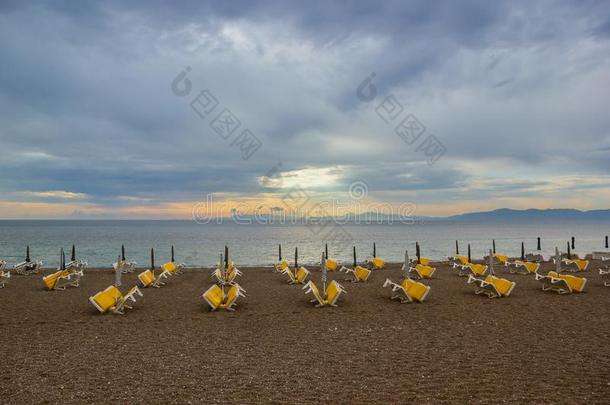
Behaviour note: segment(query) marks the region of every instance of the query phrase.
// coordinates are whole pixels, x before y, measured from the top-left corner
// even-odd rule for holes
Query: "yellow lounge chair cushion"
[[[177,272],[177,267],[175,263],[171,262],[169,262],[161,266],[164,271],[166,271],[171,274],[175,274],[176,270]]]
[[[419,302],[423,302],[431,288],[422,283],[413,280],[408,278],[407,278],[402,281],[401,285],[403,288],[411,298]]]
[[[421,264],[417,264],[415,267],[415,270],[421,278],[429,278],[432,276],[436,269],[430,266]]]
[[[382,269],[383,268],[385,264],[385,260],[381,259],[377,257],[373,257],[371,260],[372,264],[373,264],[374,268],[378,269]]]
[[[213,309],[220,308],[224,300],[224,294],[221,288],[216,285],[212,285],[203,295],[203,297]]]
[[[356,280],[361,281],[366,281],[370,275],[371,274],[370,270],[360,266],[357,266],[354,270],[354,274],[356,278]]]
[[[467,256],[457,255],[459,256],[455,256],[455,260],[456,259],[463,265],[467,265],[469,263],[468,258]]]
[[[102,311],[106,312],[110,309],[116,304],[116,300],[112,294],[105,290],[95,294],[92,298]]]
[[[280,262],[280,263],[275,265],[275,267],[278,272],[282,272],[284,270],[289,267],[289,262],[285,259]]]
[[[156,280],[156,279],[154,275],[151,270],[146,270],[138,275],[138,277],[142,283],[144,287],[147,287],[153,284]]]
[[[507,255],[499,254],[495,254],[493,255],[500,263],[504,264],[507,263],[509,258]]]
[[[295,282],[299,284],[301,284],[305,281],[309,274],[309,271],[303,267],[301,267],[297,270],[296,274],[296,278]]]
[[[309,285],[309,289],[310,287],[312,293],[320,305],[327,305],[328,301],[324,299],[320,293],[318,288],[314,282],[310,281]]]
[[[430,264],[431,260],[430,258],[420,257],[420,261],[419,265],[420,264],[427,266]]]
[[[239,295],[239,286],[237,285],[233,285],[228,291],[225,297],[225,301],[222,305],[221,303],[221,308],[230,308],[237,299]]]
[[[568,264],[575,264],[580,271],[581,271],[585,270],[588,266],[589,262],[588,260],[578,259],[573,259],[575,260],[570,260],[569,259]]]
[[[336,270],[338,265],[336,261],[333,259],[326,259],[325,261],[326,267],[328,271],[334,271]]]
[[[581,292],[583,291],[587,281],[587,279],[583,277],[579,277],[572,275],[559,274],[553,271],[548,273],[548,276],[565,280],[572,290],[577,292]]]
[[[54,288],[58,280],[62,277],[69,276],[70,272],[66,270],[62,271],[58,271],[47,276],[43,277],[43,281],[46,286],[50,290]]]
[[[468,265],[470,269],[475,276],[480,276],[484,274],[487,269],[487,267],[486,265],[470,263],[469,265]]]
[[[517,260],[513,263],[518,267],[522,267],[526,269],[529,273],[535,273],[538,269],[540,265],[539,264],[539,263],[534,262],[530,262],[518,260]]]
[[[342,291],[335,282],[331,282],[328,286],[326,290],[326,298],[324,301],[325,305],[332,304],[334,304],[338,298]]]
[[[489,275],[485,278],[485,282],[493,284],[497,291],[503,296],[509,296],[513,289],[516,283],[506,279],[497,277]]]
[[[119,289],[114,286],[109,286],[104,290],[98,293],[91,297],[99,307],[103,312],[107,312],[116,306],[118,302],[123,296]]]

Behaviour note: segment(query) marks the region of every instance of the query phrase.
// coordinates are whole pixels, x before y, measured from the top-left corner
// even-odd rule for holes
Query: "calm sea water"
[[[351,239],[347,242],[328,235],[328,229],[323,230],[309,225],[239,225],[234,223],[201,225],[191,221],[0,221],[0,258],[12,264],[24,260],[26,244],[30,245],[32,259],[43,260],[45,268],[57,266],[60,247],[64,248],[68,254],[73,242],[77,247],[77,256],[88,261],[91,267],[109,267],[119,254],[121,244],[125,244],[128,259],[137,261],[142,266],[149,264],[150,248],[155,248],[157,265],[169,260],[171,244],[175,245],[177,261],[184,262],[189,266],[209,266],[216,262],[226,243],[230,249],[230,257],[239,265],[268,265],[277,259],[278,244],[282,242],[283,256],[292,260],[295,246],[299,247],[299,262],[305,264],[318,263],[326,242],[328,242],[330,257],[351,263],[352,245],[356,245],[359,261],[372,254],[372,243],[376,242],[378,256],[393,262],[402,262],[406,248],[411,256],[415,254],[414,241],[419,241],[424,256],[440,259],[454,254],[455,239],[460,240],[461,250],[465,253],[470,242],[473,258],[481,258],[491,247],[491,240],[495,239],[498,252],[516,256],[520,254],[520,243],[524,240],[527,252],[536,250],[536,237],[542,237],[542,252],[547,258],[557,245],[563,251],[570,236],[576,236],[576,253],[604,250],[604,236],[610,234],[610,222],[574,221],[559,223],[537,222],[493,222],[485,223],[431,222],[412,224],[343,225],[342,229]]]

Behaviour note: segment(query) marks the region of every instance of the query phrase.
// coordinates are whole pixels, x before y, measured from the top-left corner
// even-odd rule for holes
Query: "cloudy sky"
[[[0,1],[0,218],[191,218],[195,206],[209,200],[217,210],[281,209],[295,189],[316,201],[389,205],[414,204],[418,215],[442,215],[498,208],[609,208],[610,196],[610,3],[606,1],[420,1],[202,2],[108,1],[95,4],[76,1]]]

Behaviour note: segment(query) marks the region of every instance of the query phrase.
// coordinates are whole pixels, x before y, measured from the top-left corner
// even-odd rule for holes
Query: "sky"
[[[422,215],[441,216],[500,208],[575,208],[584,210],[610,208],[610,1],[298,1],[175,1],[110,1],[100,2],[58,1],[0,1],[0,218],[50,218],[189,219],[198,212],[223,216],[236,212],[293,212],[306,203],[324,204],[324,212],[366,212],[376,207]]]

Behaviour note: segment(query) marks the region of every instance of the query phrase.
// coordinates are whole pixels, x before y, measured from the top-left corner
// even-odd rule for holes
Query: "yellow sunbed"
[[[210,306],[212,311],[219,309],[225,309],[231,311],[233,311],[239,297],[245,297],[245,291],[237,284],[232,285],[226,293],[223,292],[222,288],[215,284],[214,283],[202,296],[204,299]]]
[[[414,266],[416,267],[410,267],[409,270],[410,276],[417,279],[430,278],[431,278],[434,273],[436,269],[428,265],[420,264],[418,264]]]
[[[475,294],[484,294],[491,298],[508,297],[511,293],[516,285],[516,283],[509,280],[492,275],[488,275],[483,279],[474,277],[470,274],[467,283],[475,285]]]
[[[338,264],[336,260],[327,258],[325,261],[326,269],[329,271],[333,271],[337,270]]]
[[[159,288],[166,284],[161,280],[167,277],[167,273],[164,271],[157,276],[155,276],[153,272],[149,269],[150,270],[146,270],[138,275],[138,278],[142,284],[142,286],[146,288],[149,287]]]
[[[351,277],[346,279],[352,282],[363,282],[367,281],[371,273],[371,270],[358,265],[353,269],[345,267],[341,267],[340,271],[345,271],[346,275],[351,273]]]
[[[313,293],[311,294],[315,297],[309,302],[316,303],[315,307],[319,307],[326,306],[337,307],[336,303],[341,294],[346,292],[340,284],[333,280],[329,284],[326,289],[324,296],[321,295],[319,290],[313,281],[309,281],[303,288],[306,294]]]
[[[310,273],[306,268],[302,267],[301,267],[296,271],[296,275],[290,268],[283,269],[285,270],[281,273],[288,275],[289,279],[289,284],[303,284],[309,275]]]
[[[132,309],[132,307],[126,304],[129,301],[136,302],[135,295],[143,296],[138,287],[136,286],[129,290],[127,294],[123,295],[117,287],[111,286],[89,298],[89,301],[102,313],[111,312],[115,314],[124,314],[123,309]]]
[[[537,273],[535,275],[536,279],[542,283],[542,290],[545,291],[551,290],[561,294],[566,294],[574,292],[583,292],[587,281],[586,278],[570,275],[560,274],[554,271],[550,271],[547,275],[541,275]]]
[[[42,279],[44,283],[48,290],[62,290],[66,288],[66,286],[71,286],[78,287],[80,279],[84,273],[81,271],[77,271],[61,270],[43,277]]]
[[[540,267],[540,263],[517,260],[511,264],[515,265],[513,270],[509,268],[509,272],[511,273],[528,274],[532,274],[537,272]]]
[[[431,288],[420,282],[407,278],[403,279],[400,284],[393,283],[389,278],[384,282],[383,287],[391,287],[392,291],[395,295],[391,296],[391,299],[399,299],[402,303],[413,302],[423,302],[429,293]]]

